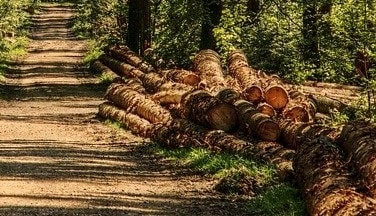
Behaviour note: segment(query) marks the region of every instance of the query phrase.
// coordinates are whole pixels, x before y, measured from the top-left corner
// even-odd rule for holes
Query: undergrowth
[[[299,194],[298,189],[288,184],[280,182],[276,176],[275,170],[272,166],[263,164],[244,157],[243,156],[227,153],[222,153],[216,154],[208,150],[200,148],[191,148],[171,149],[158,145],[152,145],[149,149],[150,152],[159,156],[167,159],[179,165],[187,166],[193,170],[204,174],[213,176],[218,182],[214,188],[222,192],[233,194],[239,193],[254,196],[251,200],[248,206],[250,215],[266,215],[270,216],[291,215],[306,215],[304,204]]]

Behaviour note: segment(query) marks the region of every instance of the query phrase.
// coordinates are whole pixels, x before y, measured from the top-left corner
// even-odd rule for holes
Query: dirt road
[[[0,87],[0,101],[0,215],[176,215],[242,215],[242,204],[232,202],[225,197],[221,197],[210,190],[211,184],[210,180],[193,174],[186,170],[170,166],[145,153],[146,141],[127,133],[112,129],[95,118],[98,104],[102,102],[104,89],[81,63],[86,50],[86,42],[76,39],[68,27],[74,11],[70,7],[54,5],[44,5],[40,13],[33,17],[35,27],[32,33],[29,54],[12,65],[6,76],[6,83]]]

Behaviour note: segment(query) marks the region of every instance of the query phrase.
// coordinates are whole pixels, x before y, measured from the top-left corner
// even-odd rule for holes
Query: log
[[[137,68],[145,73],[155,72],[155,69],[141,58],[140,56],[125,46],[112,46],[108,48],[109,55],[119,60],[127,63]]]
[[[236,51],[229,54],[228,61],[228,65],[229,71],[240,83],[244,90],[244,94],[247,99],[251,102],[257,104],[264,100],[269,104],[275,109],[282,109],[285,107],[289,100],[287,92],[281,84],[280,80],[274,77],[267,76],[266,74],[249,67],[247,59],[243,52]]]
[[[99,105],[99,115],[107,119],[111,119],[121,123],[124,125],[131,131],[136,135],[139,135],[143,137],[150,137],[153,130],[153,124],[137,115],[125,111],[125,110],[121,109],[113,104],[109,102],[106,102]]]
[[[240,119],[244,123],[251,133],[255,135],[261,139],[265,141],[275,141],[279,138],[280,132],[280,128],[277,122],[271,119],[268,115],[261,113],[254,107],[252,103],[244,100],[237,100],[234,104],[239,114]]]
[[[306,141],[299,146],[293,164],[297,180],[301,187],[306,201],[308,211],[310,215],[325,215],[329,216],[336,215],[376,215],[376,201],[361,194],[355,191],[354,186],[350,180],[346,165],[342,158],[338,148],[325,138],[321,137],[310,141]]]
[[[104,55],[103,55],[99,57],[99,60],[105,65],[115,72],[117,74],[122,77],[133,78],[137,78],[141,77],[144,73],[131,65],[124,63],[123,63],[108,56]]]
[[[339,142],[341,147],[345,150],[347,157],[354,169],[360,177],[362,185],[369,191],[371,197],[376,198],[376,127],[368,123],[364,122],[355,122],[345,126],[340,136]]]
[[[260,103],[257,107],[256,109],[261,113],[265,114],[271,117],[275,117],[277,114],[275,110],[270,104],[266,103]]]
[[[336,140],[339,135],[339,130],[336,128],[331,128],[324,125],[317,124],[310,122],[297,122],[290,120],[282,120],[279,124],[281,128],[281,137],[283,145],[290,149],[296,150],[301,144],[307,141],[312,140],[320,136],[323,136],[332,141]]]
[[[171,122],[172,118],[169,112],[159,105],[150,99],[149,99],[144,95],[137,92],[123,84],[113,83],[107,90],[105,98],[122,108],[126,111],[136,114],[143,118],[144,118],[152,123],[157,123],[168,124]]]
[[[93,62],[90,65],[90,71],[91,71],[96,74],[101,74],[105,73],[112,74],[117,74],[111,70],[111,69],[100,62],[100,61],[97,60]]]
[[[190,119],[195,123],[211,128],[226,131],[230,131],[236,128],[238,122],[237,113],[234,106],[223,102],[206,91],[200,90],[194,90],[196,91],[189,92],[183,96],[181,103],[184,118]]]
[[[131,78],[129,79],[123,79],[121,83],[123,84],[129,88],[142,94],[146,94],[146,90],[143,86],[140,80],[136,78]]]
[[[227,103],[232,104],[239,99],[240,99],[240,93],[237,91],[231,88],[225,88],[218,92],[219,93],[215,96],[219,99]]]
[[[161,105],[178,104],[180,103],[183,96],[183,95],[187,93],[187,91],[177,90],[170,90],[166,91],[160,91],[150,97],[155,101],[159,102]]]
[[[162,75],[164,79],[179,83],[181,83],[192,86],[196,86],[201,82],[201,78],[193,72],[181,69],[172,69],[170,70],[164,70],[160,72]]]
[[[363,88],[359,86],[355,86],[345,85],[334,83],[327,83],[312,81],[307,81],[303,83],[303,85],[308,86],[324,88],[339,89],[343,89],[355,91],[363,91]]]
[[[344,109],[348,107],[347,105],[336,99],[331,98],[327,96],[314,95],[310,94],[309,97],[316,105],[317,109],[318,112],[326,114],[330,114],[332,112],[330,111],[336,110],[340,112],[344,110]]]
[[[219,55],[214,51],[210,50],[203,50],[196,54],[196,55],[194,59],[194,66],[195,70],[202,80],[205,80],[206,84],[206,86],[209,90],[211,92],[217,93],[221,90],[226,87],[226,83],[223,72]]]
[[[306,122],[313,121],[316,113],[317,107],[316,103],[310,98],[304,95],[304,94],[294,90],[291,90],[289,94],[291,99],[285,108],[283,112],[283,116],[287,119],[289,119],[293,120],[297,122]]]

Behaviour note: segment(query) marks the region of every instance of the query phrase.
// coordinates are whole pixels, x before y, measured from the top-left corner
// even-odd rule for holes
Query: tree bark
[[[223,102],[209,93],[205,91],[201,90],[196,90],[192,92],[189,92],[183,96],[181,103],[182,108],[184,117],[193,121],[198,124],[211,128],[226,131],[230,131],[236,128],[238,121],[237,114],[234,106]]]
[[[340,145],[345,151],[349,160],[361,178],[362,185],[367,189],[372,197],[376,199],[376,132],[376,127],[364,122],[357,122],[345,126],[341,134],[340,139]]]
[[[181,69],[171,69],[169,70],[164,70],[160,72],[166,80],[174,81],[175,82],[184,84],[192,86],[196,86],[201,82],[201,78],[193,72]]]
[[[105,118],[114,120],[123,124],[136,135],[139,135],[145,137],[150,137],[153,129],[153,124],[137,115],[127,112],[124,110],[116,106],[109,102],[105,102],[99,106],[99,115]]]
[[[347,170],[346,164],[341,157],[339,149],[325,138],[317,138],[310,141],[304,141],[298,148],[293,164],[296,176],[305,196],[308,212],[312,215],[371,215],[376,214],[376,204],[375,200],[369,198],[355,191],[354,186],[349,178],[350,174]]]
[[[214,92],[216,94],[222,89],[226,87],[226,82],[224,77],[223,70],[221,64],[220,56],[215,51],[211,50],[203,50],[196,54],[196,55],[194,59],[194,64],[195,70],[203,81],[205,81],[206,86],[205,86],[210,92]]]
[[[168,124],[172,119],[170,113],[158,104],[153,101],[149,99],[144,95],[137,92],[123,84],[118,84],[114,83],[107,90],[105,98],[112,102],[118,106],[123,108],[127,111],[138,115],[144,118],[152,123],[157,123]]]
[[[277,122],[271,119],[268,115],[261,113],[255,108],[253,104],[247,101],[243,100],[237,100],[234,104],[239,114],[241,120],[250,133],[254,134],[262,140],[267,141],[275,141],[279,138],[280,132],[280,128]]]
[[[143,72],[128,64],[124,63],[123,63],[108,56],[104,55],[102,55],[99,59],[102,63],[111,69],[120,76],[122,77],[133,78],[139,78],[144,74]]]

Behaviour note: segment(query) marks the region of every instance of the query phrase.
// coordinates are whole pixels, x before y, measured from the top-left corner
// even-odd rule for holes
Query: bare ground
[[[86,49],[85,41],[76,39],[67,26],[74,12],[70,7],[54,5],[44,5],[41,13],[33,17],[35,24],[29,49],[29,55],[16,61],[6,75],[6,82],[0,85],[0,116],[0,215],[168,215],[245,215],[243,201],[230,201],[230,198],[218,195],[210,189],[212,184],[211,180],[194,174],[187,170],[174,167],[146,153],[145,148],[148,142],[129,133],[112,129],[95,118],[98,104],[102,102],[102,98],[105,88],[82,66],[82,59]]]

